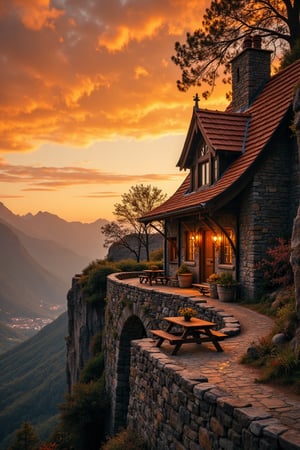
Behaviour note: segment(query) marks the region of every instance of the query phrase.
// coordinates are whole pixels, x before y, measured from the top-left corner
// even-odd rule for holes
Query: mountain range
[[[29,421],[35,427],[42,439],[46,439],[56,423],[59,411],[58,404],[62,402],[67,388],[65,368],[66,364],[66,349],[65,338],[67,331],[66,297],[74,275],[81,272],[92,260],[106,258],[106,252],[103,246],[104,239],[100,228],[108,222],[103,218],[92,223],[68,222],[48,212],[40,212],[36,215],[28,214],[23,216],[15,215],[0,201],[0,449],[6,450],[10,445],[12,437],[24,421]]]
[[[66,309],[66,297],[73,275],[81,272],[93,259],[102,259],[106,256],[103,244],[104,239],[101,233],[101,226],[108,222],[104,219],[100,219],[90,224],[78,222],[68,222],[48,212],[40,212],[35,215],[29,214],[22,216],[14,214],[0,202],[0,348],[0,353],[5,351],[55,318]]]

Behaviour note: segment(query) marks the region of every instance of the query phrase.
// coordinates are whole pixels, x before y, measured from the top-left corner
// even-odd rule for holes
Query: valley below
[[[48,212],[40,212],[35,215],[29,214],[22,216],[16,215],[6,208],[4,204],[0,202],[0,244],[1,248],[0,259],[0,353],[10,350],[13,346],[32,336],[55,319],[67,309],[67,294],[72,282],[72,278],[76,273],[80,273],[92,260],[105,258],[106,252],[103,245],[104,239],[101,233],[101,226],[108,222],[104,219],[100,219],[92,223],[68,222]]]

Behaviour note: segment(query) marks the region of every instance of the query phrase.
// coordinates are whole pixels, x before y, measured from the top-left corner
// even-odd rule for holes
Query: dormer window
[[[198,166],[198,188],[200,188],[202,186],[209,185],[210,183],[210,164],[209,159],[208,161],[200,162]]]
[[[203,187],[208,186],[212,184],[217,180],[218,176],[218,161],[217,157],[214,157],[210,151],[208,146],[205,141],[201,139],[198,146],[191,169],[191,191],[194,191]]]
[[[200,157],[202,157],[208,154],[209,150],[207,145],[203,140],[200,146]]]

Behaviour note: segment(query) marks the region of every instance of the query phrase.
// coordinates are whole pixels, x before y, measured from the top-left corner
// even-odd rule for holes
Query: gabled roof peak
[[[164,218],[174,216],[187,211],[199,211],[204,208],[218,207],[232,195],[237,195],[247,181],[255,167],[256,162],[268,147],[268,145],[283,122],[289,112],[291,113],[292,104],[295,87],[300,82],[300,59],[295,62],[272,77],[250,108],[244,113],[236,113],[204,110],[194,111],[183,150],[179,161],[177,165],[181,168],[185,168],[186,159],[194,134],[200,131],[205,134],[205,139],[211,138],[218,123],[223,126],[222,133],[224,138],[228,136],[229,145],[233,145],[234,140],[230,134],[230,125],[237,125],[236,120],[240,122],[239,129],[247,138],[243,143],[245,150],[233,163],[216,183],[205,190],[196,191],[188,195],[185,194],[190,184],[190,176],[188,175],[183,183],[171,197],[163,204],[143,217],[142,221],[160,220]],[[244,130],[246,122],[248,129]],[[222,141],[221,146],[226,145]],[[217,146],[215,140],[213,145]]]

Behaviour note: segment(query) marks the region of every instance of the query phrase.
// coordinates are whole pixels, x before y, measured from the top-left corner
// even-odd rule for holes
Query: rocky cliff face
[[[102,310],[98,310],[94,304],[88,304],[85,300],[81,290],[79,281],[80,275],[76,275],[72,280],[72,286],[67,295],[68,305],[68,326],[67,349],[67,379],[69,390],[70,392],[72,387],[79,379],[80,373],[86,362],[92,355],[91,345],[92,345],[93,336],[103,329],[103,315]]]

